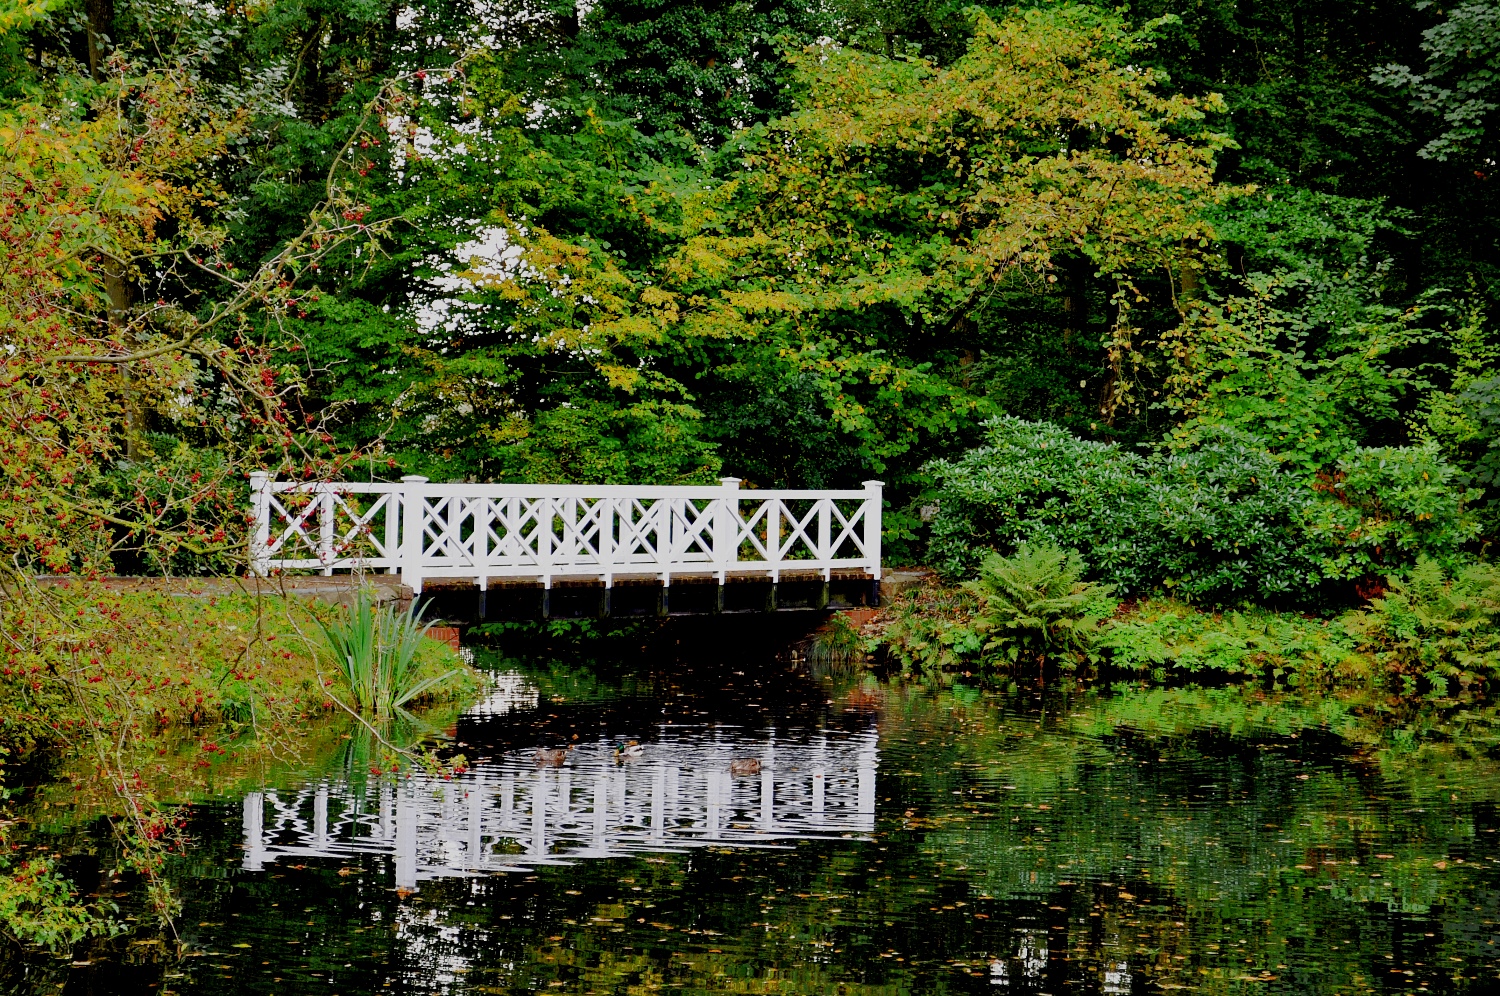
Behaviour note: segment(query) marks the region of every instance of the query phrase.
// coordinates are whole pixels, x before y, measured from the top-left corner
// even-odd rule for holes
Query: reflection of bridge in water
[[[411,889],[424,879],[530,869],[579,859],[674,851],[709,845],[775,847],[791,840],[868,834],[874,830],[877,732],[806,734],[795,742],[779,741],[773,732],[762,740],[749,740],[742,731],[689,729],[665,726],[641,757],[617,761],[609,745],[595,744],[574,748],[561,768],[537,766],[530,751],[510,754],[450,782],[415,776],[396,781],[373,779],[366,784],[327,780],[292,792],[269,790],[249,794],[244,801],[245,867],[254,871],[282,858],[342,858],[379,853],[393,857],[398,887]]]

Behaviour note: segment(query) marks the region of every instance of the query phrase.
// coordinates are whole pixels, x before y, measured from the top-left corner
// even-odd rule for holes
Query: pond
[[[354,737],[328,736],[323,755],[203,793],[186,812],[194,847],[169,868],[183,905],[175,939],[142,921],[126,936],[81,946],[71,959],[19,958],[0,974],[0,987],[17,992],[291,993],[1002,992],[1018,994],[1480,992],[1500,991],[1499,716],[1486,703],[1402,705],[1373,693],[1315,696],[1256,689],[945,687],[882,681],[851,669],[831,672],[773,654],[699,651],[616,660],[479,657],[495,676],[490,696],[447,728],[448,743],[472,768],[454,779],[374,772]],[[83,881],[110,844],[100,821],[68,818],[58,790],[30,801],[30,847],[54,849]],[[112,881],[124,917],[139,912],[129,882]]]

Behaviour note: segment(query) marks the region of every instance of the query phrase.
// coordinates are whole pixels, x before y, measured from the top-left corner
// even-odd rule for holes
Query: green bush
[[[1027,543],[1047,543],[1086,551],[1096,575],[1131,595],[1162,588],[1194,601],[1227,603],[1248,599],[1294,601],[1309,598],[1322,579],[1319,556],[1305,548],[1304,511],[1315,495],[1282,472],[1276,460],[1243,437],[1226,430],[1190,452],[1151,456],[1129,452],[1116,445],[1081,440],[1053,425],[1003,416],[987,423],[987,444],[955,460],[928,465],[939,482],[938,509],[929,549],[936,566],[951,576],[971,576],[990,549],[1008,555]]]
[[[1158,591],[1201,605],[1313,605],[1329,595],[1329,582],[1346,583],[1376,573],[1406,570],[1424,555],[1451,562],[1478,532],[1466,505],[1477,493],[1456,486],[1455,473],[1432,444],[1399,448],[1356,448],[1345,455],[1334,472],[1310,478],[1293,472],[1252,437],[1226,426],[1202,430],[1192,448],[1141,455],[1112,444],[1080,440],[1057,426],[1002,416],[987,423],[987,444],[953,460],[928,465],[938,482],[938,511],[930,541],[931,558],[949,577],[971,577],[988,552],[1012,553],[1027,543],[1048,543],[1085,551],[1097,577],[1133,596]]]
[[[1082,581],[1085,565],[1077,553],[1066,552],[1056,546],[1024,544],[1012,559],[992,554],[982,563],[978,578],[965,586],[978,598],[981,606],[972,628],[987,639],[982,649],[1013,664],[1042,664],[1049,660],[1066,665],[1086,655],[1095,639],[1100,621],[1116,609],[1111,597],[1113,586]]]
[[[1372,601],[1368,611],[1347,614],[1343,626],[1359,641],[1361,650],[1371,655],[1382,669],[1405,679],[1410,686],[1422,680],[1437,691],[1447,690],[1452,682],[1464,687],[1500,676],[1500,569],[1488,564],[1473,564],[1450,571],[1434,560],[1422,559],[1406,579],[1392,578],[1389,593]]]
[[[1467,506],[1482,495],[1482,490],[1461,487],[1458,470],[1444,461],[1437,442],[1411,447],[1357,448],[1339,460],[1336,472],[1315,484],[1321,499],[1308,507],[1307,525],[1310,543],[1322,548],[1323,570],[1326,577],[1350,579],[1412,566],[1421,556],[1452,563],[1477,535],[1480,527]]]

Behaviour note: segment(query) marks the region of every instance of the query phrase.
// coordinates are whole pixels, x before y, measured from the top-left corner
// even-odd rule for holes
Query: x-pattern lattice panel
[[[256,525],[252,546],[256,570],[318,568],[324,572],[361,567],[399,569],[418,590],[424,577],[538,577],[548,583],[553,575],[596,573],[607,581],[613,574],[646,571],[668,579],[675,573],[726,572],[742,568],[765,569],[774,579],[785,566],[832,568],[861,567],[879,576],[879,488],[873,481],[864,492],[742,491],[737,488],[586,488],[571,486],[435,485],[413,478],[396,485],[268,483],[263,478],[255,486]]]
[[[389,540],[395,536],[395,529],[386,529],[387,521],[397,515],[394,497],[388,493],[377,495],[365,508],[352,495],[334,490],[322,490],[299,494],[302,503],[269,496],[267,506],[269,538],[265,555],[281,554],[281,559],[299,559],[294,556],[301,553],[316,566],[389,566],[397,553]]]

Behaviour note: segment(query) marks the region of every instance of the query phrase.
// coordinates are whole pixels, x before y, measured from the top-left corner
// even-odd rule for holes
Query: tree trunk
[[[87,35],[88,58],[90,73],[95,82],[100,82],[104,79],[103,64],[107,54],[106,43],[112,29],[115,11],[114,0],[86,0],[86,11],[88,20]]]
[[[1082,333],[1089,321],[1088,283],[1091,267],[1086,259],[1078,257],[1064,260],[1062,264],[1064,285],[1064,294],[1062,302],[1064,314],[1064,341],[1070,343],[1075,333]]]
[[[133,345],[128,339],[128,312],[133,299],[133,288],[122,266],[112,260],[105,260],[102,268],[106,293],[109,300],[108,320],[111,332],[120,344],[128,349]],[[130,364],[120,367],[125,386],[126,423],[125,427],[126,459],[133,463],[139,462],[147,455],[144,440],[146,429],[146,415],[144,401],[134,387]]]

